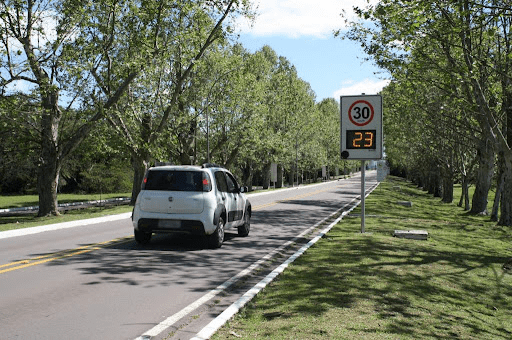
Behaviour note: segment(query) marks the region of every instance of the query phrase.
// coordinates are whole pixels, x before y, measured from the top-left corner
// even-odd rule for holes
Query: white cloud
[[[341,89],[334,92],[333,97],[337,99],[341,96],[350,95],[359,95],[363,93],[370,95],[377,94],[386,86],[390,83],[390,80],[369,79],[367,78],[362,81],[358,82],[348,81],[343,84]]]
[[[332,36],[332,32],[344,27],[344,20],[340,15],[344,10],[349,17],[353,16],[353,6],[364,7],[368,5],[367,0],[319,0],[315,1],[307,0],[259,0],[254,4],[258,6],[257,15],[253,27],[249,29],[249,25],[246,21],[241,23],[242,33],[250,33],[257,36],[284,36],[292,38],[297,38],[303,36],[308,36],[318,38],[327,38]],[[372,4],[377,1],[371,0]]]

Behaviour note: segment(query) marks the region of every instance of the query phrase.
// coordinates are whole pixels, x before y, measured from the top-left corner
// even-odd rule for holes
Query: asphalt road
[[[239,295],[243,294],[245,287],[266,273],[261,269],[255,270],[244,280],[245,284],[230,288],[229,294],[215,289],[260,260],[360,195],[360,175],[349,179],[249,196],[253,209],[250,235],[245,238],[238,237],[235,230],[226,230],[226,241],[220,249],[205,249],[202,240],[168,235],[154,235],[149,245],[138,246],[133,239],[131,221],[125,214],[121,219],[20,236],[0,238],[0,339],[141,339],[143,335],[151,335],[153,339],[181,339],[190,338]],[[376,182],[376,171],[366,171],[367,189]]]

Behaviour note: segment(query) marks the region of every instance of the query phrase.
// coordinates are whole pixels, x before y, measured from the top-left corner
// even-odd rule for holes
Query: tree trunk
[[[435,169],[430,172],[428,182],[428,193],[434,196],[435,197],[441,197],[441,189],[440,176],[437,167]]]
[[[185,132],[178,134],[178,139],[181,146],[181,149],[179,153],[179,160],[180,164],[185,165],[192,165],[194,153],[195,137],[196,136],[197,122],[196,120],[192,120],[189,124],[189,128]]]
[[[443,180],[442,201],[442,202],[447,203],[452,203],[453,201],[453,179],[451,175],[444,175]]]
[[[263,189],[267,190],[270,186],[270,170],[271,164],[269,163],[267,164],[265,164],[262,170],[263,188]]]
[[[509,153],[505,152],[503,159],[503,189],[501,195],[501,202],[500,217],[497,225],[506,226],[512,226],[512,154],[509,150]]]
[[[479,144],[477,148],[477,155],[478,169],[476,173],[475,191],[473,196],[472,203],[471,213],[476,214],[482,214],[486,215],[488,213],[487,209],[488,201],[488,193],[491,186],[494,169],[494,158],[495,154],[492,145],[487,139],[483,139]]]
[[[505,166],[502,152],[499,152],[498,157],[498,174],[496,182],[496,191],[493,206],[491,213],[491,220],[494,221],[498,221],[498,215],[500,205],[501,197],[504,185],[504,168]]]
[[[442,191],[441,193],[442,188],[440,180],[440,178],[438,177],[435,178],[435,183],[433,196],[436,197],[442,197]]]
[[[248,187],[249,192],[252,191],[252,184],[253,174],[252,161],[248,161],[245,165],[242,170],[242,181],[243,185]]]
[[[468,179],[466,175],[462,175],[462,191],[460,201],[458,205],[460,208],[464,203],[464,210],[469,212],[470,208],[469,197],[469,183]]]
[[[131,198],[130,205],[135,205],[136,198],[141,190],[142,181],[143,181],[149,162],[146,157],[142,157],[138,155],[132,155],[132,165],[134,172],[134,177],[132,187],[132,194]]]
[[[290,163],[290,170],[288,174],[288,183],[290,187],[293,187],[294,183],[294,178],[295,174],[294,165],[293,163]]]
[[[278,164],[277,167],[277,177],[276,188],[282,188],[283,186],[283,169],[282,164]]]
[[[41,157],[38,169],[38,184],[37,184],[39,199],[39,207],[38,216],[58,215],[57,191],[60,171],[61,167],[61,162],[58,145],[59,129],[59,125],[61,117],[61,113],[58,107],[58,92],[52,91],[48,88],[41,88],[40,92],[42,100],[41,139]]]
[[[38,169],[38,179],[37,184],[39,199],[39,205],[38,216],[59,215],[58,209],[57,192],[60,170],[60,165],[55,153],[56,152],[47,152],[43,151],[41,162]]]

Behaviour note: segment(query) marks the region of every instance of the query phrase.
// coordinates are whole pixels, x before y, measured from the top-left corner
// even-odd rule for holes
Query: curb
[[[87,206],[92,205],[99,206],[103,204],[124,204],[130,201],[132,199],[124,197],[126,198],[116,198],[104,200],[99,200],[80,202],[74,202],[70,203],[58,204],[58,208],[65,208]],[[11,208],[5,209],[0,209],[0,215],[6,215],[14,213],[22,213],[35,212],[39,210],[39,206],[32,206],[30,207]]]
[[[100,223],[105,222],[115,221],[131,217],[131,212],[119,214],[100,217],[89,219],[85,219],[58,223],[26,228],[9,230],[0,232],[0,239],[29,235],[44,232],[70,228]]]

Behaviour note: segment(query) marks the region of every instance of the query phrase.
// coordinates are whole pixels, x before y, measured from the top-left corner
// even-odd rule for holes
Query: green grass
[[[0,217],[0,231],[24,228],[70,221],[123,213],[131,211],[133,207],[125,205],[113,207],[97,207],[80,210],[70,210],[58,216],[38,217],[33,214],[28,214],[16,216]],[[12,196],[0,196],[0,209],[34,206],[38,206],[38,197],[35,195],[14,195]],[[99,194],[86,195],[68,194],[61,194],[58,196],[59,204],[66,203],[100,200]],[[103,200],[111,198],[124,197],[130,197],[132,194],[104,194],[100,197]]]
[[[133,208],[132,206],[122,205],[123,206],[101,207],[88,208],[83,210],[71,210],[56,216],[38,217],[32,214],[28,215],[5,217],[0,217],[0,231],[25,228],[46,225],[77,220],[94,218],[98,217],[131,212]]]
[[[512,339],[512,272],[503,269],[503,264],[512,259],[512,232],[510,228],[496,226],[488,217],[469,215],[455,204],[446,204],[398,178],[391,178],[379,186],[366,200],[366,234],[360,234],[360,217],[346,217],[303,256],[296,261],[275,281],[265,289],[232,320],[211,339],[453,339]],[[400,239],[391,236],[395,229],[425,229],[430,233],[427,241]],[[395,201],[413,201],[413,208],[399,206]],[[351,215],[358,214],[357,208]]]
[[[99,200],[103,200],[112,198],[127,197],[131,197],[131,193],[115,193],[113,194],[59,194],[58,197],[59,204],[69,203],[74,202],[78,202]],[[38,195],[8,195],[6,196],[0,196],[0,209],[16,208],[23,207],[38,206]]]

